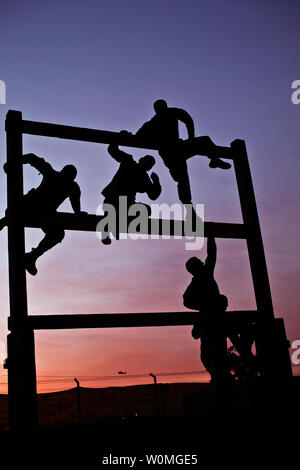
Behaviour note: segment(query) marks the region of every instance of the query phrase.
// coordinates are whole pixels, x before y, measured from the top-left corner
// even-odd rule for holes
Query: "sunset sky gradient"
[[[125,129],[134,132],[153,115],[152,103],[159,98],[165,98],[170,106],[183,107],[193,116],[197,135],[209,135],[216,144],[227,146],[237,137],[246,141],[260,218],[276,315],[285,319],[289,340],[300,339],[299,302],[299,228],[300,106],[291,102],[291,83],[299,78],[300,6],[298,0],[234,0],[205,2],[200,0],[133,0],[44,1],[10,2],[3,0],[1,7],[0,30],[0,79],[5,81],[7,89],[6,105],[0,105],[0,143],[1,169],[6,157],[4,122],[8,109],[21,110],[25,119],[115,131]],[[67,232],[64,242],[38,260],[39,274],[35,277],[27,276],[29,314],[182,311],[182,295],[191,278],[183,266],[191,255],[205,257],[205,248],[199,252],[185,251],[185,240],[122,240],[107,247],[102,245],[93,232]],[[199,361],[199,343],[192,339],[189,327],[36,332],[37,376],[111,376],[121,369],[133,374],[204,370]],[[57,169],[71,162],[76,165],[82,193],[82,209],[94,214],[102,199],[100,192],[110,180],[118,167],[108,154],[105,145],[29,136],[24,136],[24,152],[32,152],[44,157]],[[242,222],[234,172],[209,169],[207,158],[196,158],[189,161],[193,201],[205,204],[205,220]],[[230,310],[256,308],[245,241],[217,240],[218,254],[216,277],[221,291],[228,296]],[[0,232],[0,341],[6,342],[8,306],[7,229]],[[151,152],[156,158],[155,170],[161,178],[163,191],[157,202],[178,203],[176,187],[156,152]],[[25,167],[24,174],[26,191],[40,182],[41,178],[33,168]],[[44,234],[39,230],[27,229],[26,244],[28,250],[35,246]],[[6,207],[6,176],[0,171],[0,212],[2,217]],[[72,385],[40,384],[39,391],[67,388]],[[129,149],[136,159],[144,154],[143,150]],[[67,201],[60,209],[71,211]],[[7,375],[3,369],[0,382],[5,381]],[[0,385],[0,393],[7,389]]]

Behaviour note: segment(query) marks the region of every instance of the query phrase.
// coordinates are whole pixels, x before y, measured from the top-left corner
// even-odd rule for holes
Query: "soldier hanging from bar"
[[[201,339],[201,360],[205,368],[211,377],[211,382],[216,386],[217,398],[217,404],[226,404],[230,398],[231,386],[235,377],[231,374],[232,366],[232,361],[227,349],[227,337],[231,342],[234,349],[238,354],[245,367],[253,367],[254,359],[251,349],[254,340],[253,329],[251,326],[244,327],[238,327],[228,326],[224,320],[226,320],[225,314],[228,304],[228,300],[226,296],[221,294],[217,283],[214,277],[214,272],[217,256],[217,250],[215,239],[211,236],[207,238],[207,257],[204,263],[198,257],[192,257],[187,261],[186,266],[187,271],[193,276],[192,280],[183,295],[183,300],[184,306],[190,309],[200,311],[199,322],[195,324],[192,330],[193,339]],[[206,321],[205,325],[201,324],[201,313],[210,316],[212,322]]]
[[[68,198],[69,198],[74,213],[79,214],[86,214],[86,212],[82,212],[80,200],[81,193],[79,185],[75,181],[77,174],[77,169],[72,165],[67,165],[63,167],[61,171],[54,170],[48,162],[32,153],[24,154],[22,160],[23,164],[29,164],[42,174],[43,178],[41,184],[36,188],[31,189],[23,198],[23,209],[24,213],[42,213],[48,215],[55,213],[59,206]],[[25,267],[28,272],[33,275],[37,274],[36,262],[38,258],[63,240],[65,233],[63,229],[49,226],[45,223],[41,228],[45,234],[43,238],[36,248],[25,254]],[[5,217],[0,220],[0,231],[7,223],[7,218]],[[4,166],[4,172],[14,171],[13,167],[9,168],[6,162]]]
[[[218,318],[225,313],[228,303],[227,297],[220,294],[219,288],[214,276],[214,272],[217,254],[216,244],[213,237],[208,237],[207,244],[207,257],[204,264],[198,257],[193,257],[188,260],[186,264],[186,269],[193,276],[192,280],[183,295],[183,302],[185,307],[194,310],[211,315],[212,323],[202,327],[200,324],[195,324],[192,331],[192,336],[196,339],[201,339],[201,360],[204,366],[211,376],[212,382],[218,384],[231,379],[230,369],[227,360],[227,349],[226,334],[222,328],[213,320]]]

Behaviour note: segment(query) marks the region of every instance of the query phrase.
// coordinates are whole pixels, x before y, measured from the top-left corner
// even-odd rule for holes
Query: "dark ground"
[[[275,413],[259,416],[242,414],[199,417],[135,418],[120,420],[106,420],[97,425],[91,426],[41,430],[36,434],[21,436],[2,435],[1,443],[1,463],[7,462],[10,468],[20,468],[20,463],[35,468],[105,468],[118,465],[103,465],[103,458],[109,456],[129,456],[144,460],[144,462],[137,461],[134,467],[138,469],[154,466],[145,464],[145,454],[173,454],[196,455],[199,468],[222,463],[224,467],[242,468],[250,465],[255,469],[263,465],[269,468],[280,463],[286,469],[293,461],[298,462],[299,440],[298,434],[299,414],[278,417]],[[131,468],[125,464],[120,467]]]
[[[64,425],[39,429],[38,433],[16,436],[3,431],[0,435],[0,462],[3,468],[23,468],[28,465],[32,468],[51,468],[55,469],[76,468],[88,469],[93,468],[141,468],[162,467],[162,464],[151,465],[146,463],[146,455],[151,454],[169,456],[175,455],[196,456],[197,463],[192,464],[190,457],[186,457],[186,465],[196,468],[245,468],[260,469],[264,467],[268,469],[281,467],[286,470],[290,465],[293,469],[299,459],[299,409],[300,397],[297,393],[288,396],[280,405],[280,394],[271,399],[265,397],[258,407],[246,410],[225,408],[223,411],[214,409],[207,413],[167,416],[135,416],[103,418],[94,424],[74,425]],[[136,457],[135,466],[124,463],[106,465],[104,458],[111,456],[116,457]],[[183,467],[182,459],[177,456],[177,462],[166,467]]]

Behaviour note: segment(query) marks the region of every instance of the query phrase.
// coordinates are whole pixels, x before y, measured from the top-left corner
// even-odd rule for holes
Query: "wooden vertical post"
[[[273,306],[265,256],[260,226],[255,197],[251,175],[245,143],[243,140],[236,140],[231,143],[232,153],[234,157],[234,164],[243,220],[246,227],[247,239],[247,244],[256,302],[258,311],[262,311],[266,319],[274,318]]]
[[[286,340],[284,328],[278,329],[274,314],[270,286],[261,232],[251,174],[244,140],[236,140],[231,143],[232,152],[234,159],[234,165],[243,219],[246,229],[246,237],[251,270],[257,307],[261,313],[262,317],[257,326],[256,348],[261,370],[261,374],[266,378],[273,380],[286,377],[291,375],[291,366],[288,354],[288,344]],[[285,347],[285,353],[282,352]]]
[[[28,315],[27,306],[27,300],[26,277],[24,261],[25,247],[24,227],[22,209],[23,190],[22,141],[22,113],[17,111],[8,111],[6,118],[7,146],[7,205],[9,270],[10,317],[16,322],[8,338],[8,376],[10,429],[15,432],[24,432],[37,427],[36,378],[34,342],[34,332],[25,326],[25,321]]]

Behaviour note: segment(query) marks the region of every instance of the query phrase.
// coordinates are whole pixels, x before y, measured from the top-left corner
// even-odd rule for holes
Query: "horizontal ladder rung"
[[[59,212],[54,214],[34,214],[26,215],[24,226],[34,228],[47,227],[56,227],[63,228],[67,230],[92,231],[96,231],[97,225],[104,217],[91,214],[85,215]],[[148,227],[141,226],[138,233],[153,235],[167,235],[174,236],[181,233],[182,236],[191,237],[195,236],[195,232],[191,230],[190,224],[184,224],[183,220],[151,219],[148,219]],[[204,236],[213,236],[217,238],[228,238],[243,239],[247,238],[246,228],[244,224],[209,222],[204,222]],[[135,219],[128,217],[127,231],[120,228],[120,233],[137,233],[130,229],[130,222]],[[196,236],[203,236],[201,233]]]
[[[222,315],[214,317],[210,314],[203,314],[193,311],[185,311],[183,312],[147,313],[95,314],[75,314],[53,315],[30,315],[21,323],[13,321],[11,317],[8,320],[8,326],[9,330],[16,328],[28,328],[34,330],[69,329],[102,328],[107,328],[142,327],[179,326],[195,325],[195,323],[204,324],[222,324],[227,325],[232,324],[236,325],[255,322],[259,319],[259,312],[255,311],[229,311]]]
[[[84,141],[93,143],[114,144],[130,147],[147,149],[158,150],[158,145],[139,137],[130,134],[126,135],[115,132],[92,129],[48,123],[23,120],[22,123],[22,133],[27,134],[75,140],[80,141]],[[216,146],[216,150],[219,157],[233,159],[232,151],[230,147]],[[167,149],[171,151],[177,147],[173,146],[164,146],[164,149]]]

